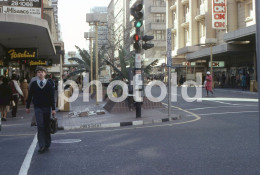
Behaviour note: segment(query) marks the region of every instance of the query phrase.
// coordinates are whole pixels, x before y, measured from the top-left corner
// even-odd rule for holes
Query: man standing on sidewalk
[[[26,112],[30,114],[30,105],[31,101],[33,102],[37,125],[38,131],[38,135],[39,149],[38,153],[43,153],[47,150],[48,150],[51,144],[51,137],[49,129],[50,119],[51,114],[56,115],[55,108],[54,88],[53,86],[50,82],[45,79],[46,73],[46,69],[40,66],[36,68],[37,76],[38,77],[37,81],[32,82],[29,92],[26,108]]]

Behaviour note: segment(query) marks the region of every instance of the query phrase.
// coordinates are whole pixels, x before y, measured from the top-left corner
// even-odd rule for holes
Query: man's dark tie
[[[43,81],[41,81],[40,84],[41,87],[43,87]]]

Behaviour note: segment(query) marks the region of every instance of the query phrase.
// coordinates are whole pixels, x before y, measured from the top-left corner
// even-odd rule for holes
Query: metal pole
[[[171,115],[171,67],[168,67],[168,117],[172,116]]]
[[[214,79],[213,66],[213,51],[212,46],[213,46],[211,43],[210,48],[210,56],[211,68],[210,73],[211,71],[212,81],[212,88],[214,88]]]
[[[259,32],[260,28],[260,17],[259,19],[260,13],[260,4],[259,0],[257,0],[255,1],[256,5],[256,28],[257,26],[256,31],[256,48],[257,56],[256,60],[257,64],[257,78],[256,78],[258,84],[258,81],[258,80],[260,76],[260,60],[259,62],[260,54],[260,49],[259,51],[260,43],[260,36]],[[259,111],[260,109],[260,96],[259,91],[260,93],[260,88],[259,83],[258,85],[258,99],[259,101],[258,103],[259,107]],[[259,119],[259,123],[260,125],[260,121]],[[259,132],[260,133],[260,129]],[[260,134],[258,135],[260,136]]]
[[[93,50],[92,45],[92,38],[90,38],[90,53],[91,61],[90,59],[91,64],[90,62],[91,66],[91,81],[93,81],[93,53],[92,48]],[[93,85],[91,85],[91,94],[93,94]]]
[[[96,80],[98,81],[99,80],[98,73],[98,22],[95,23],[96,37],[96,44],[95,42],[96,46],[95,44],[96,50],[96,54],[95,52],[96,58]],[[96,86],[96,105],[100,104],[98,102],[97,96],[98,98],[98,89]]]

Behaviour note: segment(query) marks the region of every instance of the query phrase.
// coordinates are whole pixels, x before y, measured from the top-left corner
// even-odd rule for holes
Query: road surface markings
[[[33,154],[37,144],[37,133],[36,133],[32,143],[27,152],[27,154],[20,169],[19,174],[20,175],[27,175],[28,171],[30,167],[31,162]]]
[[[201,114],[197,114],[201,116],[218,115],[233,114],[237,114],[240,113],[238,114],[243,113],[257,113],[260,111],[240,111],[236,112],[229,112],[219,113],[215,113]],[[190,116],[192,115],[187,115]]]
[[[238,108],[245,107],[257,107],[257,105],[245,105],[241,106],[240,104],[233,104],[233,106],[223,106],[211,107],[197,108],[189,109],[189,111],[194,111],[198,110],[211,109],[226,108],[235,108],[240,107]]]
[[[188,116],[192,116],[196,118],[195,119],[183,122],[173,123],[167,124],[153,125],[149,126],[131,127],[127,128],[109,129],[99,129],[95,130],[81,131],[61,132],[59,132],[54,135],[63,135],[72,134],[89,133],[107,132],[121,131],[124,130],[130,130],[137,129],[150,128],[159,127],[170,126],[184,124],[195,122],[201,119],[201,117],[200,116],[196,114],[181,108],[180,107],[172,106],[174,108],[178,110],[180,110],[191,115]],[[16,135],[0,135],[0,137],[10,137],[27,136],[31,136],[35,134],[18,134]],[[167,104],[163,103],[163,104],[167,106]]]
[[[207,101],[229,101],[244,102],[258,102],[258,99],[248,98],[224,98],[220,97],[216,98],[215,97],[213,98],[198,98],[198,100]],[[192,98],[190,99],[194,99],[196,98]]]
[[[10,127],[15,126],[28,125],[28,123],[26,124],[17,124],[5,125],[1,125],[4,127]]]

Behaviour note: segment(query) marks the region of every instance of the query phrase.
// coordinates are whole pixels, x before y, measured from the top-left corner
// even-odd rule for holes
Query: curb
[[[135,126],[141,126],[151,124],[156,124],[160,123],[169,122],[182,119],[181,118],[181,116],[179,115],[175,117],[173,117],[160,119],[148,121],[144,121],[142,120],[126,122],[110,123],[99,123],[87,124],[83,124],[80,126],[62,126],[57,129],[61,130],[68,130],[81,129],[85,129],[102,128],[114,128],[118,127]]]
[[[255,95],[259,93],[257,92],[244,91],[240,90],[242,91],[236,90],[231,90],[225,89],[215,88],[216,91],[222,91],[235,93],[244,94],[251,95]]]

